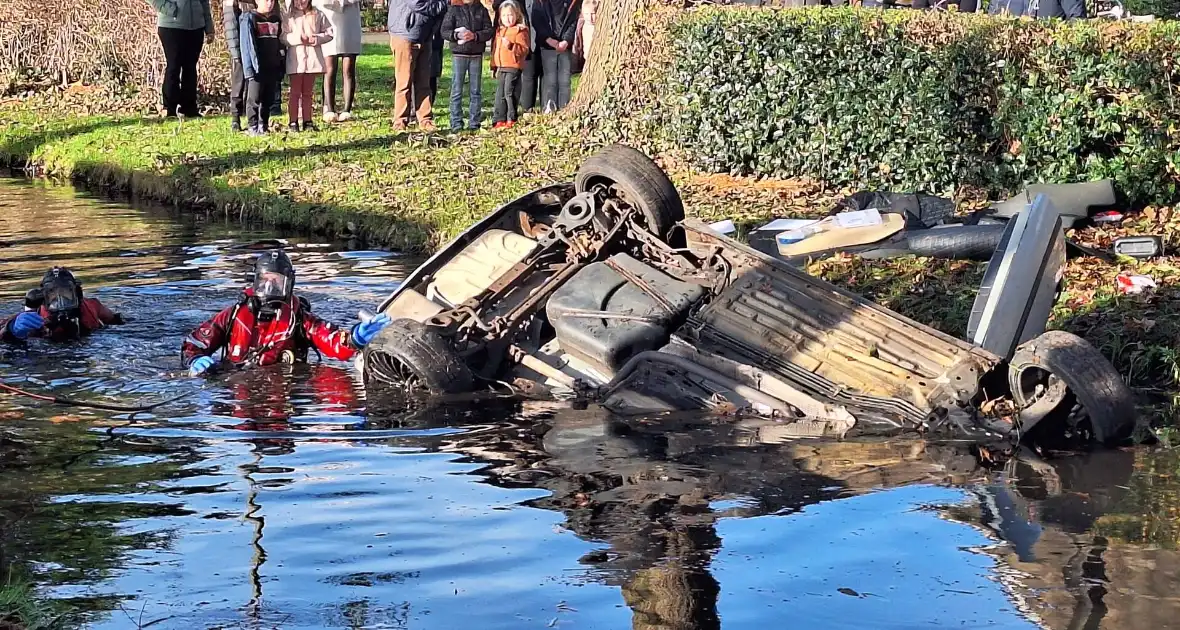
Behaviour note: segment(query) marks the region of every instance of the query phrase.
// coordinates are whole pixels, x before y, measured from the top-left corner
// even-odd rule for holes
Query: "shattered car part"
[[[613,145],[585,162],[573,185],[561,184],[539,189],[496,210],[423,263],[379,308],[397,322],[368,346],[361,357],[366,385],[452,393],[535,381],[535,391],[560,391],[626,415],[690,410],[756,416],[800,429],[786,434],[838,436],[859,431],[945,430],[975,439],[985,436],[1020,439],[1035,422],[1043,433],[1058,429],[1113,442],[1128,435],[1134,423],[1130,391],[1107,378],[1101,391],[1075,392],[1089,385],[1055,355],[1022,367],[1020,401],[1002,422],[983,418],[979,411],[987,399],[1010,395],[1007,360],[1043,330],[1053,294],[1045,295],[1046,282],[1055,286],[1061,259],[1060,222],[1046,200],[1005,227],[1008,242],[987,296],[979,303],[979,345],[960,340],[913,321],[715,232],[702,222],[684,219],[682,202],[668,178],[649,158],[629,147]],[[1101,424],[1097,431],[1073,431],[1087,424]]]

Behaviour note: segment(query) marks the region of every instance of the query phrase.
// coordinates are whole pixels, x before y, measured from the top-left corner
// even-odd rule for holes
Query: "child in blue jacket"
[[[247,81],[247,115],[250,135],[263,135],[268,131],[272,105],[276,102],[278,81],[285,73],[284,44],[281,38],[281,18],[275,6],[275,0],[258,0],[254,10],[243,11],[239,23],[240,47],[243,73]]]

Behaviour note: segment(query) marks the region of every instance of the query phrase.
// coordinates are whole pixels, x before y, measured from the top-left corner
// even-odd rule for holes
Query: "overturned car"
[[[536,392],[569,392],[621,414],[695,410],[762,415],[793,436],[842,436],[859,428],[935,429],[1016,439],[1039,435],[1108,443],[1126,439],[1135,427],[1134,399],[1113,366],[1093,347],[1070,333],[1043,330],[1061,280],[1064,246],[1060,219],[1044,197],[1038,197],[1008,226],[972,312],[972,344],[924,326],[710,230],[704,223],[685,219],[681,198],[664,172],[644,154],[625,146],[611,145],[585,161],[573,182],[538,189],[494,211],[427,260],[379,307],[394,320],[364,351],[361,363],[366,385],[448,394],[485,390],[506,382]]]

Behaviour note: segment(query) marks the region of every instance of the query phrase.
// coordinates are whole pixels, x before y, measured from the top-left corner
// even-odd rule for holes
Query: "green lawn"
[[[31,160],[43,174],[84,180],[98,186],[135,190],[137,194],[281,226],[359,237],[370,243],[405,249],[429,249],[495,207],[539,185],[570,178],[586,151],[579,139],[554,117],[536,117],[510,131],[490,131],[494,82],[486,65],[483,84],[486,125],[482,132],[456,134],[446,130],[451,68],[449,53],[444,60],[438,100],[434,105],[438,134],[392,132],[392,65],[387,45],[367,45],[358,62],[358,92],[353,121],[308,133],[279,132],[260,139],[230,132],[228,116],[181,122],[136,116],[44,117],[44,110],[21,101],[0,108],[0,160]]]

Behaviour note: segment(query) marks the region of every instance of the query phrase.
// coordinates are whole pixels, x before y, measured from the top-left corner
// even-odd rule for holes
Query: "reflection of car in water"
[[[979,502],[942,508],[947,517],[970,524],[1009,544],[1013,554],[1007,561],[1022,570],[1035,569],[1046,578],[1026,583],[1002,570],[997,572],[1012,598],[1033,601],[1040,595],[1031,589],[1046,582],[1059,591],[1056,597],[1079,611],[1056,614],[1088,619],[1094,609],[1080,606],[1091,599],[1093,585],[1083,578],[1103,559],[1088,540],[1094,522],[1118,502],[1130,477],[1134,454],[1120,451],[1106,451],[1045,462],[1023,453],[1000,470],[983,467],[970,448],[912,439],[861,439],[842,441],[779,439],[750,424],[685,414],[657,420],[624,418],[594,407],[585,410],[557,409],[534,430],[505,430],[499,437],[461,436],[446,439],[442,450],[466,454],[493,464],[483,472],[496,484],[538,487],[552,493],[529,504],[565,514],[565,527],[583,539],[608,546],[581,559],[601,580],[621,588],[636,628],[678,630],[719,628],[717,602],[721,588],[710,566],[723,544],[716,525],[723,518],[794,514],[813,504],[889,487],[918,484],[961,486],[979,498]],[[1078,544],[1065,555],[1044,546],[1063,537]],[[1006,557],[1008,547],[998,546],[987,552]]]
[[[1094,628],[1105,627],[1135,629],[1174,627],[1174,608],[1159,605],[1160,596],[1171,599],[1180,568],[1176,553],[1110,539],[1101,532],[1103,519],[1124,509],[1137,454],[1113,449],[1046,462],[1027,453],[1011,462],[989,482],[973,486],[979,507],[952,512],[952,518],[984,527],[1009,544],[1010,549],[998,548],[990,551],[1014,571],[1008,573],[1019,578],[1005,581],[1015,602],[1050,628]]]
[[[494,211],[424,263],[379,308],[395,320],[365,350],[362,365],[367,385],[408,387],[446,393],[471,391],[513,379],[576,391],[620,413],[685,410],[750,411],[779,420],[797,435],[844,435],[852,426],[949,427],[974,435],[981,430],[1018,439],[1036,431],[1051,437],[1069,433],[1102,442],[1126,438],[1135,424],[1132,396],[1111,364],[1084,340],[1060,331],[1043,332],[1065,255],[1061,223],[1051,204],[1039,197],[1010,223],[978,314],[972,316],[978,347],[923,326],[714,232],[700,222],[685,219],[681,198],[664,172],[638,151],[615,145],[588,159],[572,183],[541,188]],[[986,401],[1007,394],[1016,410],[987,417],[979,411]]]

